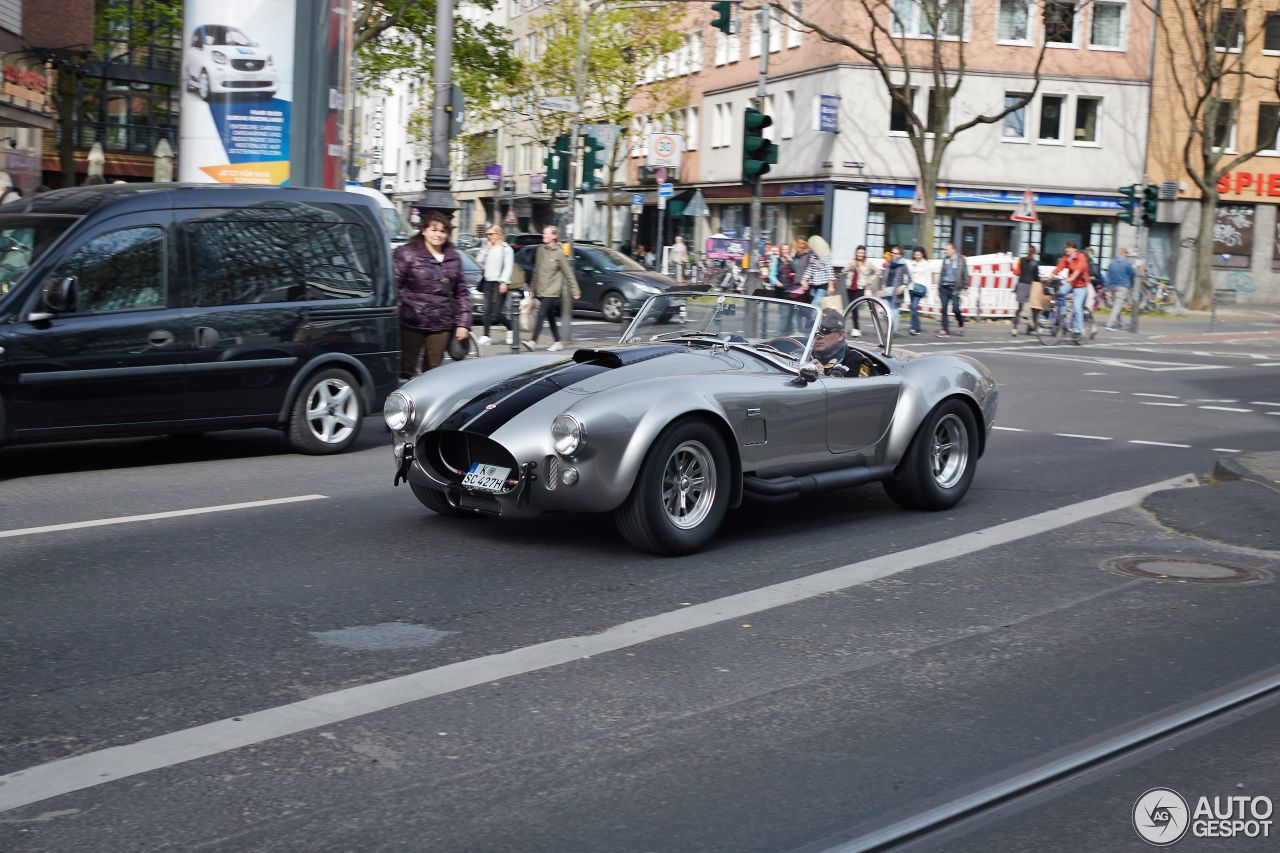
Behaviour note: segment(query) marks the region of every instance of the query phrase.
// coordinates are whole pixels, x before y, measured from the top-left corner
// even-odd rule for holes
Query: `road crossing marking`
[[[1192,446],[1188,444],[1143,440],[1131,440],[1127,443],[1133,444],[1180,448],[1186,449]]]
[[[1104,441],[1114,440],[1110,437],[1089,435],[1073,434],[1055,433],[1054,436],[1062,437],[1082,439]]]
[[[87,528],[213,513],[327,499],[326,495],[313,494],[291,497],[161,512],[24,528],[0,531],[0,538],[6,538]]]
[[[1206,410],[1242,413],[1250,413],[1255,411],[1251,409],[1231,407],[1207,405],[1198,406],[1199,409]]]
[[[1250,404],[1253,405],[1273,407],[1280,407],[1280,403],[1272,402],[1255,401],[1251,401]]]
[[[1085,393],[1094,393],[1105,394],[1118,395],[1122,393],[1121,391],[1107,390],[1087,389]]]
[[[1212,448],[1212,451],[1216,452],[1231,453],[1241,453],[1242,451],[1237,449],[1221,448]]]
[[[864,585],[911,569],[963,557],[1130,507],[1155,491],[1198,486],[1195,475],[1185,475],[1065,506],[906,550],[898,551],[798,578],[623,623],[594,634],[567,637],[328,693],[291,703],[126,744],[64,758],[0,776],[0,813],[108,783],[451,693],[600,655]]]
[[[1141,392],[1133,392],[1133,396],[1159,398],[1175,400],[1180,398],[1176,395],[1171,395],[1151,393]]]
[[[1014,432],[1024,432],[1025,430],[1020,428],[1016,428],[999,426],[993,426],[991,429],[996,430]]]
[[[1174,407],[1185,407],[1189,404],[1183,403],[1157,402],[1150,401],[1142,401],[1141,404],[1151,406]]]

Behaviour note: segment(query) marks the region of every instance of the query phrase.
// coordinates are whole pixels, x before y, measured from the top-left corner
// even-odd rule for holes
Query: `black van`
[[[341,452],[357,438],[364,414],[378,410],[398,375],[398,317],[390,254],[374,201],[339,191],[207,185],[131,184],[54,191],[0,207],[0,444],[264,426],[280,427],[298,451],[319,454]]]

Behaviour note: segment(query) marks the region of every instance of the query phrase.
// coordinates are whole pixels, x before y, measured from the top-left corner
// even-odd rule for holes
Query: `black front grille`
[[[240,71],[245,71],[252,72],[261,70],[266,63],[262,60],[233,59],[231,62],[233,68]]]
[[[228,88],[255,89],[270,88],[270,83],[259,81],[227,81],[223,84]]]
[[[516,460],[502,445],[490,438],[475,433],[453,430],[437,430],[425,434],[418,441],[415,454],[417,461],[446,482],[460,485],[464,476],[474,462],[509,469],[506,492],[513,490],[518,482],[519,472]]]

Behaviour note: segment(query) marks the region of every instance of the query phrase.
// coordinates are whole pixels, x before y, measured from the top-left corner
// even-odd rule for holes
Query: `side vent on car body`
[[[554,491],[559,483],[560,471],[560,461],[557,456],[551,455],[546,457],[544,481],[545,488],[549,491]]]

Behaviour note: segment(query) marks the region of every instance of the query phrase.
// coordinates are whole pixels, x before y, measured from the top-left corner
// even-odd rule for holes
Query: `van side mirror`
[[[77,280],[75,276],[67,276],[63,277],[51,276],[45,286],[43,293],[44,304],[55,313],[61,313],[75,310],[77,299]]]

